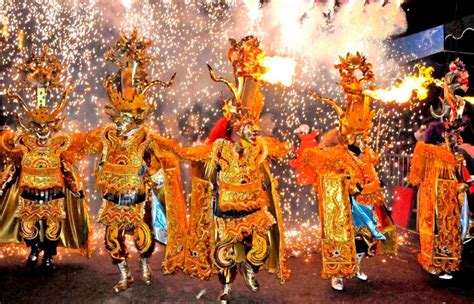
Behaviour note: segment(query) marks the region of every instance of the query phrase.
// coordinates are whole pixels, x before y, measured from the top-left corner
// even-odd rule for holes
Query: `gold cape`
[[[185,251],[184,249],[186,240],[187,224],[186,210],[184,196],[184,192],[182,188],[181,175],[179,163],[179,158],[175,155],[169,152],[161,151],[161,164],[164,171],[164,195],[167,223],[167,243],[163,265],[165,273],[172,273],[184,267]]]
[[[213,262],[213,251],[216,235],[212,203],[213,195],[211,190],[212,186],[211,182],[201,178],[203,171],[195,168],[193,171],[192,184],[192,192],[188,233],[185,248],[185,260],[184,269],[186,273],[201,279],[209,279],[217,270]],[[271,174],[268,161],[265,161],[260,169],[264,174],[266,181],[270,186],[266,194],[268,195],[270,204],[268,210],[276,220],[276,224],[270,230],[270,255],[262,267],[275,274],[276,273],[282,282],[288,279],[291,271],[287,268],[286,259],[285,239],[281,206],[280,199],[277,188],[279,183]],[[274,158],[282,158],[290,151],[285,143],[280,142],[274,138],[269,137],[265,137],[261,139],[268,148],[269,157]],[[193,147],[183,150],[180,153],[183,158],[195,161],[205,161],[209,156],[213,145],[204,145],[206,146]]]
[[[457,189],[459,183],[456,178],[455,171],[458,163],[453,153],[446,147],[417,142],[411,163],[409,182],[414,185],[420,185],[419,193],[418,216],[421,252],[418,256],[418,261],[427,272],[438,274],[444,271],[455,271],[459,269],[462,245],[461,238],[461,212],[463,201],[459,196]]]

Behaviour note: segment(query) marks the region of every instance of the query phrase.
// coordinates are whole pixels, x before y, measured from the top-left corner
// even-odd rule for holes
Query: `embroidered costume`
[[[125,235],[133,234],[136,248],[140,254],[140,265],[142,272],[142,280],[149,286],[152,282],[152,275],[148,261],[155,247],[152,212],[153,198],[161,197],[166,206],[166,216],[162,214],[161,219],[166,218],[166,235],[159,238],[167,241],[165,260],[163,264],[165,272],[169,273],[181,269],[184,259],[184,247],[186,232],[186,212],[180,174],[179,159],[167,149],[168,145],[176,145],[173,141],[154,134],[143,124],[153,109],[153,103],[147,102],[148,89],[157,84],[167,88],[173,83],[174,77],[167,83],[158,80],[149,82],[146,70],[146,63],[150,60],[145,54],[152,41],[141,37],[134,31],[129,38],[123,32],[113,48],[106,55],[106,60],[117,63],[120,69],[116,74],[108,76],[104,83],[110,102],[108,109],[114,123],[90,132],[86,139],[86,149],[89,153],[98,155],[99,163],[95,184],[102,194],[103,203],[98,216],[98,221],[106,226],[105,237],[105,248],[120,271],[121,277],[113,289],[117,292],[127,289],[133,281],[127,262],[128,254],[125,244]]]
[[[233,65],[236,84],[224,78],[216,76],[213,70],[209,67],[212,80],[225,83],[232,93],[232,97],[226,100],[223,108],[225,119],[218,122],[219,130],[214,129],[211,133],[212,140],[206,145],[181,149],[180,153],[183,158],[205,163],[205,170],[196,170],[192,182],[192,201],[190,213],[190,223],[185,252],[185,271],[202,279],[208,279],[217,269],[223,288],[218,300],[225,302],[230,299],[231,284],[234,280],[238,269],[242,273],[249,288],[255,292],[259,287],[255,273],[261,266],[277,274],[282,281],[289,277],[289,271],[286,266],[285,257],[285,243],[279,195],[277,191],[277,182],[271,174],[269,164],[270,159],[282,158],[290,151],[288,146],[274,138],[259,136],[259,117],[264,105],[258,75],[264,72],[258,62],[262,52],[258,47],[258,40],[250,35],[239,42],[231,40],[232,45],[228,57]]]
[[[463,184],[458,181],[457,171],[460,167],[460,161],[456,159],[455,155],[448,147],[418,142],[415,150],[411,165],[409,180],[412,185],[420,185],[418,212],[418,218],[420,238],[420,248],[421,252],[418,257],[418,261],[426,271],[438,275],[458,270],[461,260],[462,239],[461,230],[461,212],[464,201],[464,191]]]
[[[371,66],[360,53],[354,55],[349,54],[344,58],[340,57],[341,63],[336,65],[342,78],[341,83],[346,95],[346,110],[344,110],[333,100],[318,96],[314,97],[332,105],[339,116],[339,129],[333,129],[322,138],[318,148],[309,148],[304,151],[303,159],[308,167],[312,169],[316,176],[314,186],[318,196],[322,235],[322,265],[321,278],[330,279],[332,287],[337,290],[343,290],[343,278],[356,277],[364,281],[368,278],[360,269],[361,260],[367,255],[374,255],[377,245],[380,252],[392,254],[397,250],[395,228],[384,204],[384,198],[376,170],[377,156],[367,144],[369,140],[369,132],[372,127],[373,112],[370,108],[371,97],[363,95],[364,83],[373,81],[374,77]],[[361,72],[361,79],[355,74]]]
[[[33,54],[21,65],[21,72],[25,75],[26,85],[36,88],[37,105],[33,110],[18,94],[8,91],[7,96],[18,101],[28,118],[17,117],[21,131],[0,131],[0,153],[4,161],[4,166],[0,179],[0,216],[2,220],[0,228],[0,243],[18,243],[23,239],[31,251],[26,264],[31,267],[36,265],[40,251],[44,251],[42,268],[49,273],[53,270],[52,258],[57,253],[56,249],[58,245],[78,250],[86,256],[90,255],[89,245],[90,233],[88,210],[84,198],[82,180],[74,166],[84,155],[77,147],[83,137],[79,134],[64,133],[60,132],[64,118],[61,113],[65,106],[72,87],[67,88],[59,80],[63,68],[57,57],[50,55],[47,47],[40,56]],[[55,111],[48,111],[47,101],[53,90],[63,90],[63,95]]]
[[[458,271],[461,261],[462,245],[464,241],[471,237],[467,232],[469,224],[467,196],[465,191],[469,188],[466,182],[470,177],[464,175],[464,157],[460,152],[458,146],[461,127],[461,120],[466,98],[459,95],[461,91],[467,91],[468,75],[463,63],[458,59],[450,64],[450,70],[440,84],[444,92],[442,100],[443,109],[441,114],[436,113],[431,107],[431,114],[442,121],[446,118],[445,122],[432,122],[424,133],[424,142],[420,141],[416,145],[411,163],[409,182],[414,185],[419,185],[418,206],[418,228],[420,236],[420,251],[418,258],[420,265],[428,272],[438,276],[442,279],[452,279],[452,272]]]

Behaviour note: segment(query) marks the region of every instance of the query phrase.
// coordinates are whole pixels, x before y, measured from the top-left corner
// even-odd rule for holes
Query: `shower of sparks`
[[[324,132],[335,126],[335,115],[328,105],[311,102],[306,92],[312,90],[323,96],[344,101],[337,73],[333,66],[338,60],[338,55],[360,50],[373,65],[379,87],[387,87],[396,79],[402,79],[409,67],[400,66],[400,62],[407,62],[390,48],[390,38],[403,32],[406,27],[405,15],[398,1],[354,1],[336,6],[336,1],[280,0],[265,1],[245,0],[165,0],[161,1],[141,0],[36,0],[18,1],[0,0],[0,42],[2,49],[0,59],[0,93],[15,83],[19,75],[14,66],[32,49],[40,49],[47,44],[67,68],[66,77],[73,80],[77,86],[68,103],[65,132],[84,132],[105,124],[108,120],[103,109],[108,100],[102,85],[103,77],[114,68],[104,62],[103,55],[117,38],[120,31],[130,31],[135,28],[144,36],[155,41],[149,52],[156,58],[148,71],[152,78],[166,79],[177,71],[177,83],[168,90],[154,90],[149,97],[156,100],[157,107],[149,123],[151,128],[186,145],[204,141],[212,125],[221,115],[220,102],[223,88],[211,81],[206,68],[207,63],[231,76],[232,68],[226,57],[229,37],[238,39],[251,34],[259,38],[263,50],[272,58],[285,58],[291,63],[289,72],[284,71],[288,87],[269,84],[264,88],[266,109],[262,115],[262,130],[296,146],[300,143],[292,131],[303,123]],[[271,165],[279,181],[285,220],[291,249],[295,255],[302,254],[317,243],[316,230],[318,223],[316,196],[310,189],[296,186],[294,173],[285,161]],[[409,138],[400,136],[401,132],[413,133],[416,123],[422,119],[420,104],[415,102],[403,108],[381,103],[373,103],[377,114],[373,133],[381,152],[409,155]],[[396,166],[387,158],[382,158],[379,175],[387,186],[396,184],[405,167]],[[87,187],[93,189],[94,160],[86,159],[80,163]],[[189,199],[190,185],[190,164],[183,164],[183,184]],[[95,190],[89,190],[91,210],[97,210],[101,202]],[[18,111],[16,103],[2,103],[2,109],[6,114]],[[387,199],[390,203],[393,199],[387,191]],[[26,100],[32,96],[23,94]]]

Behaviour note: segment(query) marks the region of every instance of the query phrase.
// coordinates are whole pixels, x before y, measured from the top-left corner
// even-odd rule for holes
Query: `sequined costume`
[[[460,164],[448,147],[418,142],[414,152],[409,178],[410,183],[414,185],[420,185],[420,189],[418,209],[418,218],[420,238],[420,248],[421,252],[418,257],[419,264],[430,273],[439,274],[458,270],[461,260],[461,210],[464,200],[464,192],[458,192],[461,185],[456,174]]]
[[[373,81],[374,77],[371,66],[361,54],[349,54],[344,58],[340,57],[341,63],[337,65],[341,76],[341,84],[346,95],[346,110],[342,109],[335,101],[312,94],[316,98],[332,105],[339,116],[339,128],[331,130],[322,138],[318,148],[305,149],[303,160],[315,173],[314,189],[318,194],[322,235],[322,265],[321,278],[330,279],[332,287],[337,290],[343,290],[343,278],[356,277],[364,281],[368,278],[360,269],[360,264],[365,255],[374,255],[377,247],[381,253],[394,254],[397,249],[395,227],[384,204],[384,198],[376,170],[377,156],[367,144],[369,140],[369,132],[372,127],[373,112],[370,108],[371,98],[363,94],[366,84]],[[359,77],[357,71],[361,72]]]
[[[464,240],[473,236],[466,236],[468,223],[468,209],[466,192],[468,186],[463,174],[464,158],[458,150],[458,138],[461,126],[460,119],[462,115],[466,98],[458,95],[460,90],[467,91],[468,75],[463,63],[458,59],[450,63],[450,69],[439,85],[443,88],[444,94],[442,101],[443,111],[439,114],[431,108],[432,116],[444,122],[434,122],[430,124],[424,134],[424,142],[418,142],[413,153],[409,177],[409,182],[414,185],[419,185],[418,206],[418,227],[420,238],[420,252],[418,256],[418,261],[423,268],[430,273],[438,276],[442,279],[452,279],[452,272],[459,270],[461,262],[462,245]]]
[[[254,273],[262,266],[277,274],[282,281],[288,278],[290,273],[286,266],[285,255],[285,244],[279,195],[277,191],[277,182],[270,172],[269,161],[276,158],[283,158],[289,151],[288,145],[273,138],[258,135],[258,127],[259,115],[263,108],[263,96],[260,90],[260,82],[251,72],[255,63],[254,52],[261,52],[256,38],[249,36],[238,42],[231,40],[233,46],[229,52],[229,58],[233,64],[237,81],[237,85],[224,78],[216,76],[210,67],[211,76],[215,81],[224,82],[230,89],[233,95],[225,101],[223,110],[226,121],[220,120],[218,126],[226,126],[229,132],[216,130],[211,131],[212,142],[202,146],[183,148],[180,157],[205,164],[203,172],[196,170],[192,182],[192,201],[190,213],[190,224],[185,253],[185,272],[203,279],[208,279],[216,269],[219,273],[219,278],[224,288],[218,300],[225,302],[230,299],[230,287],[239,269],[249,288],[255,292],[259,287]],[[243,58],[250,61],[244,66],[242,62]]]
[[[2,221],[0,228],[0,243],[17,243],[23,240],[32,249],[27,261],[27,266],[34,266],[37,262],[40,251],[44,251],[43,260],[43,269],[49,271],[53,270],[52,258],[56,253],[57,244],[65,247],[78,250],[85,255],[90,255],[89,244],[90,232],[88,210],[84,200],[82,180],[74,165],[82,158],[83,152],[77,148],[83,137],[81,134],[64,133],[60,132],[63,119],[60,115],[66,104],[67,98],[73,88],[67,88],[57,79],[62,71],[62,64],[46,48],[41,55],[32,54],[21,66],[21,72],[26,75],[26,84],[36,87],[37,106],[33,109],[16,93],[8,92],[6,96],[19,102],[28,118],[18,117],[21,131],[1,131],[0,136],[0,153],[5,164],[0,179],[0,193],[3,193],[0,202],[0,214]],[[64,88],[64,94],[57,108],[51,112],[47,109],[47,100],[52,89],[61,89]]]
[[[97,220],[105,226],[105,248],[119,268],[122,278],[113,288],[117,292],[127,289],[133,281],[127,262],[128,254],[125,243],[125,235],[133,234],[136,248],[140,254],[140,264],[142,271],[142,279],[148,286],[153,281],[148,261],[153,251],[155,244],[152,227],[152,191],[162,192],[166,205],[166,218],[168,222],[166,255],[163,264],[165,272],[170,273],[181,268],[184,260],[184,248],[186,229],[186,213],[180,173],[179,159],[167,149],[168,145],[177,145],[172,141],[152,133],[143,123],[153,109],[153,104],[147,102],[147,93],[150,87],[157,84],[167,88],[172,84],[174,77],[167,83],[148,80],[146,70],[146,52],[152,41],[140,37],[135,30],[128,38],[123,32],[114,47],[106,55],[106,59],[118,63],[120,69],[116,74],[108,76],[104,83],[110,102],[110,115],[115,122],[88,133],[85,142],[85,148],[89,153],[98,155],[99,162],[95,184],[101,192],[103,202]],[[158,190],[158,174],[164,179],[164,187]]]

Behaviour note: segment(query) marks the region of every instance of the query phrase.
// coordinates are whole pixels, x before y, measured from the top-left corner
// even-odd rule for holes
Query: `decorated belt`
[[[140,174],[142,168],[141,164],[140,166],[122,165],[118,165],[107,163],[106,162],[103,166],[102,171],[114,174],[121,175],[126,175],[130,176],[131,175],[135,176]]]
[[[31,189],[26,189],[21,192],[21,197],[26,200],[33,201],[42,202],[46,202],[58,199],[64,198],[65,196],[64,192],[62,188],[54,188],[52,189],[41,190]]]
[[[220,209],[219,204],[215,204],[214,209],[214,215],[217,217],[227,219],[236,219],[245,217],[254,213],[260,210],[262,209],[260,208],[255,209],[248,211],[244,210],[238,211],[235,210],[223,211]]]
[[[129,206],[144,202],[146,199],[146,194],[142,192],[137,192],[133,193],[121,194],[106,193],[102,196],[105,200],[109,201],[121,206]]]
[[[36,176],[40,175],[44,176],[45,175],[52,175],[61,174],[60,167],[54,167],[40,168],[28,167],[24,166],[23,168],[22,166],[22,172],[23,174]]]
[[[64,180],[61,174],[56,174],[51,175],[43,174],[33,175],[29,174],[25,174],[25,172],[21,172],[20,179],[20,187],[24,188],[35,189],[41,189],[43,190],[55,188],[63,188],[65,185]]]
[[[257,191],[262,190],[262,186],[260,182],[256,180],[256,182],[241,184],[231,184],[222,182],[220,183],[220,187],[221,191],[225,191],[244,192],[253,192]]]

